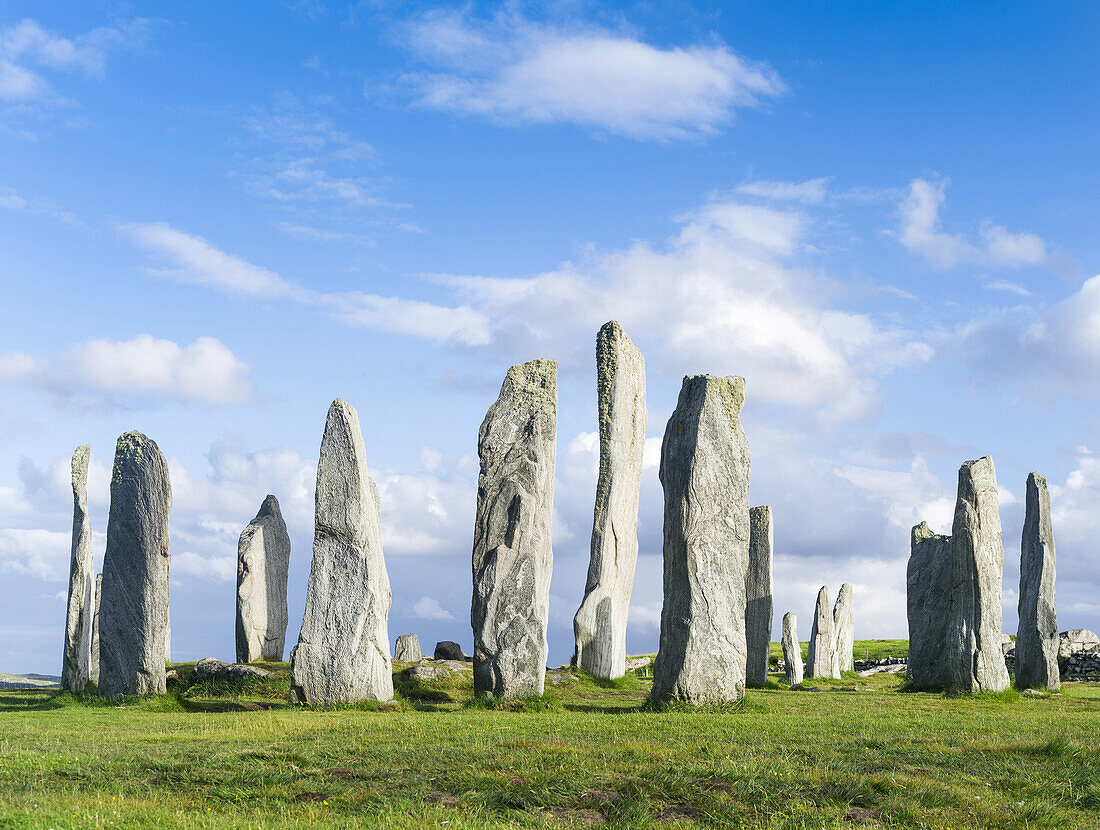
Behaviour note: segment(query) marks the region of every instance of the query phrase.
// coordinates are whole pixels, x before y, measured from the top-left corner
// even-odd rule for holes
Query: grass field
[[[616,684],[602,684],[566,671],[552,673],[548,698],[515,711],[472,708],[468,673],[434,685],[398,683],[402,698],[394,712],[365,706],[319,711],[285,705],[286,682],[268,681],[248,689],[193,688],[120,706],[43,691],[0,691],[0,828],[445,827],[673,827],[824,828],[850,827],[961,828],[1100,828],[1100,685],[1070,684],[1062,697],[992,696],[956,697],[903,691],[896,675],[815,682],[821,692],[791,692],[781,687],[753,691],[735,710],[649,712],[642,708],[648,681],[631,675]]]

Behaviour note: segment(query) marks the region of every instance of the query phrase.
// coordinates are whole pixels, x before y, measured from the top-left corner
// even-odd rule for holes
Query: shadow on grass
[[[67,695],[71,697],[68,693],[54,689],[50,690],[5,690],[0,697],[0,712],[35,711],[43,711],[63,708],[64,702],[63,697]]]

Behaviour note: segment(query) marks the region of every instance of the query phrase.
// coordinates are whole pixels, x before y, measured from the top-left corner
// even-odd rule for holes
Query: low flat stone
[[[427,682],[443,680],[449,678],[453,672],[445,666],[437,663],[424,663],[408,668],[401,672],[401,675],[407,679],[422,682]]]
[[[820,687],[806,686],[800,683],[789,687],[789,691],[796,691],[817,692],[821,691]]]
[[[276,674],[249,665],[229,663],[208,657],[198,661],[189,674],[188,679],[190,683],[213,681],[231,682],[252,679],[258,679],[277,678]]]

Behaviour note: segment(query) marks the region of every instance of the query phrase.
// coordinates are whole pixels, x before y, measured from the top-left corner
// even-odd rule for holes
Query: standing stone
[[[290,552],[290,540],[276,496],[267,495],[257,514],[240,534],[238,546],[236,615],[236,658],[238,663],[248,663],[259,660],[282,661],[288,622],[287,588]]]
[[[746,599],[746,644],[747,648],[746,683],[747,687],[762,688],[766,685],[773,611],[772,578],[773,531],[771,508],[765,505],[751,508],[749,512],[750,524],[750,539],[745,587]]]
[[[834,676],[840,677],[843,672],[854,670],[854,657],[853,652],[854,636],[853,599],[852,586],[848,583],[843,583],[839,592],[833,609],[834,657]]]
[[[552,563],[552,524],[556,437],[556,361],[540,359],[509,368],[497,401],[490,407],[480,428],[478,447],[480,466],[472,561],[473,583],[471,617],[474,639],[473,669],[475,695],[519,698],[543,694],[548,653],[547,631]]]
[[[638,552],[637,524],[641,474],[647,424],[645,361],[618,322],[610,321],[601,328],[597,337],[596,353],[600,448],[600,465],[596,493],[589,569],[584,597],[574,619],[575,645],[574,663],[597,678],[612,679],[625,675],[627,616]]]
[[[165,624],[164,647],[164,660],[166,664],[171,662],[171,643],[172,639],[171,632],[171,622],[170,609],[166,614]]]
[[[124,694],[165,693],[165,648],[168,613],[168,577],[170,557],[168,524],[172,498],[167,462],[156,443],[135,430],[118,438],[111,482],[111,500],[103,569],[99,692],[109,698]]]
[[[417,634],[403,634],[396,639],[394,659],[397,661],[408,662],[418,662],[422,656]]]
[[[782,622],[782,646],[785,669],[785,676],[788,684],[792,686],[801,683],[803,679],[803,661],[801,649],[796,630],[796,616],[788,611],[784,616]]]
[[[381,546],[379,491],[368,473],[364,444],[356,409],[338,398],[329,408],[317,470],[315,502],[315,539],[304,614],[298,643],[292,652],[292,701],[319,704],[392,699],[393,693],[387,619],[392,594]]]
[[[434,649],[433,659],[438,660],[450,660],[462,662],[468,660],[460,644],[452,641],[438,641]]]
[[[912,528],[911,539],[911,554],[907,568],[907,606],[909,645],[906,671],[909,682],[917,689],[941,689],[946,681],[944,658],[946,645],[946,634],[950,593],[951,536],[934,534],[925,521]]]
[[[819,678],[839,678],[834,659],[834,648],[833,619],[829,607],[829,596],[827,586],[822,586],[818,593],[814,621],[808,648],[807,671],[810,677]]]
[[[92,622],[90,680],[96,684],[98,689],[99,679],[100,651],[99,638],[100,615],[102,582],[102,573],[96,575],[95,581],[94,604],[94,612]]]
[[[1002,691],[1010,685],[1001,645],[1002,631],[1001,599],[1002,592],[1003,551],[995,472],[992,458],[985,457],[979,460],[965,462],[959,469],[958,492],[951,542],[950,593],[946,634],[946,685],[960,691]]]
[[[73,693],[82,692],[90,677],[94,579],[92,560],[91,535],[87,501],[87,474],[90,449],[89,445],[80,445],[73,454],[71,462],[71,481],[74,503],[69,586],[68,591],[65,638],[61,687]]]
[[[1017,687],[1056,690],[1060,685],[1058,660],[1059,652],[1059,636],[1055,605],[1056,558],[1052,527],[1050,499],[1045,477],[1033,472],[1028,476],[1026,488],[1026,512],[1021,545],[1020,586],[1018,607],[1019,623],[1015,647],[1015,675]]]
[[[659,651],[655,663],[651,700],[658,705],[676,700],[697,704],[732,701],[743,698],[746,672],[745,583],[750,538],[748,497],[751,455],[739,417],[744,402],[745,384],[743,377],[725,378],[702,375],[685,377],[676,407],[665,429],[659,474],[664,489],[663,602]]]

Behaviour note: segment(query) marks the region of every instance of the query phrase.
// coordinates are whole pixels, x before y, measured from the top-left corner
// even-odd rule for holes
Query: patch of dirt
[[[294,797],[295,802],[310,802],[321,803],[325,801],[329,798],[328,794],[321,792],[304,792],[299,794]]]
[[[658,817],[664,820],[673,821],[680,819],[697,817],[702,811],[694,805],[685,803],[664,806],[658,814]]]
[[[530,779],[520,776],[509,776],[505,779],[507,783],[515,785],[525,785],[530,784]]]
[[[332,777],[341,778],[348,778],[353,777],[357,774],[354,770],[342,767],[336,767],[326,770],[326,774]]]
[[[850,823],[862,825],[870,825],[877,824],[877,813],[873,810],[865,808],[855,807],[850,807],[842,818]]]
[[[436,804],[445,807],[458,807],[462,801],[459,798],[451,795],[443,794],[433,794],[427,797],[428,803]]]
[[[733,789],[730,784],[721,778],[712,777],[711,778],[699,779],[697,783],[702,789],[714,792],[731,793]]]

